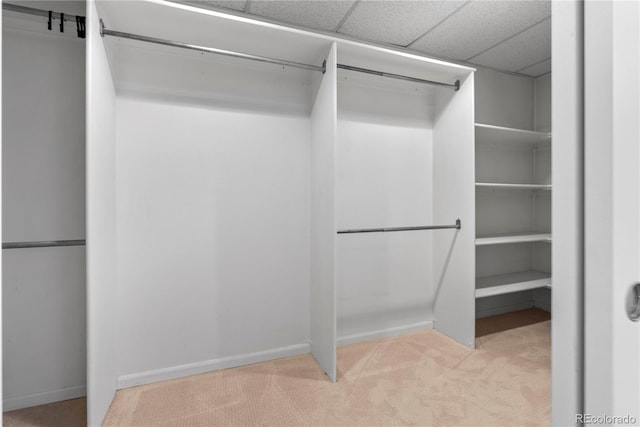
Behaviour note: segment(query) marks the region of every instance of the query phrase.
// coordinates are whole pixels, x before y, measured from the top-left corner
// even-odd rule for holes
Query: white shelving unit
[[[477,261],[475,298],[479,299],[543,288],[551,288],[550,259],[552,238],[551,233],[550,208],[552,187],[550,172],[551,133],[504,127],[477,123],[475,127],[476,141],[476,247]]]

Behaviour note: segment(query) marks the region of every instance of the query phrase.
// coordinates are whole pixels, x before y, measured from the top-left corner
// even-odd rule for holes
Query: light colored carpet
[[[429,331],[346,346],[338,348],[338,383],[332,384],[319,369],[310,355],[299,356],[118,391],[103,425],[108,427],[155,426],[383,426],[406,425],[429,426],[541,426],[550,424],[550,320],[535,310],[524,310],[520,316],[506,315],[478,320],[478,330],[484,332],[476,340],[477,349],[473,351],[434,331]],[[15,412],[4,415],[5,427],[63,425],[32,423],[14,417]],[[520,326],[502,331],[508,324]]]

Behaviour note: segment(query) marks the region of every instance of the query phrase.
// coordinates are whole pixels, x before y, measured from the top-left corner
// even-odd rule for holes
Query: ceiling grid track
[[[472,59],[477,57],[487,52],[508,41],[529,30],[551,18],[550,16],[542,19],[529,26],[514,34],[487,48],[481,51],[466,59],[465,61],[471,62]],[[524,68],[527,68],[534,64],[532,64]]]
[[[355,0],[353,4],[343,17],[338,23],[334,31],[339,32],[344,24],[358,6],[361,0]]]
[[[440,25],[444,23],[450,18],[470,3],[471,3],[471,0],[469,0],[448,15],[424,33],[407,45],[404,47],[409,48],[423,38],[440,26]]]

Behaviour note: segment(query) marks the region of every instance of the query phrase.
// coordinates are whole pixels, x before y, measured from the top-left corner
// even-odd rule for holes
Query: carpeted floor
[[[247,426],[260,425],[283,426],[381,426],[404,425],[433,426],[541,426],[550,424],[550,324],[548,314],[535,309],[478,320],[475,352],[434,331],[429,331],[346,346],[338,348],[339,383],[331,384],[309,355],[299,356],[118,391],[103,426]],[[83,426],[78,409],[64,409],[84,405],[83,399],[4,413],[4,427],[25,426]],[[62,405],[49,419],[44,415],[56,405]]]

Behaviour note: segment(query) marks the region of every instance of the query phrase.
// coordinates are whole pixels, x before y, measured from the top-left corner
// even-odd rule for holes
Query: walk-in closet
[[[179,425],[358,425],[381,424],[506,423],[536,414],[549,420],[551,368],[552,221],[551,34],[551,2],[500,2],[232,1],[92,1],[2,2],[2,238],[3,406],[5,425],[70,424],[81,418],[88,426]],[[34,407],[66,402],[65,418]],[[531,386],[526,391],[512,377]]]

